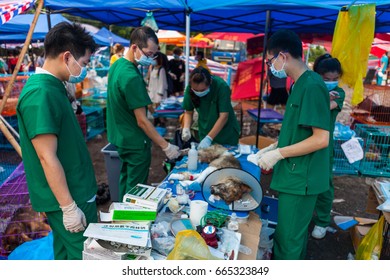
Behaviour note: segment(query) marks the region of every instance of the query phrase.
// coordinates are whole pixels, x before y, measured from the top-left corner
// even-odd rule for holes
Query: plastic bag
[[[53,239],[53,235],[51,231],[47,236],[42,238],[26,242],[22,244],[15,249],[11,253],[8,257],[9,260],[54,260]]]
[[[378,221],[372,227],[362,240],[357,250],[356,256],[356,260],[376,260],[380,258],[380,254],[383,242],[383,233],[382,235],[384,224],[384,216],[382,215]]]
[[[167,260],[220,260],[217,258],[211,254],[209,249],[206,243],[199,233],[194,230],[183,230],[178,233],[176,237],[174,249],[171,252],[167,257]]]
[[[348,11],[340,11],[337,20],[333,37],[331,53],[333,57],[337,58],[343,66],[343,74],[341,78],[342,83],[346,84],[354,89],[351,104],[356,105],[363,101],[363,79],[366,75],[369,54],[371,47],[371,43],[374,37],[375,21],[375,4],[365,4],[363,5],[354,5],[350,7]]]

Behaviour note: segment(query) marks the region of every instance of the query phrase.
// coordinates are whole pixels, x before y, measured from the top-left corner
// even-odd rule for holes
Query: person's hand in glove
[[[168,146],[165,148],[163,150],[168,158],[171,159],[175,159],[179,157],[180,156],[179,147],[175,145],[168,143]]]
[[[182,133],[181,137],[184,142],[188,142],[186,141],[190,140],[191,136],[191,133],[190,128],[184,128],[182,129]]]
[[[262,170],[268,171],[273,168],[273,167],[279,160],[284,159],[278,148],[273,150],[269,151],[261,155],[260,160],[259,158],[258,164]]]
[[[63,207],[60,206],[61,209],[63,213],[63,222],[65,229],[73,233],[76,233],[85,230],[86,225],[87,226],[85,214],[83,212],[80,208],[79,209],[77,205],[74,200],[71,204]]]
[[[256,155],[258,159],[259,160],[264,153],[265,155],[265,153],[276,149],[278,144],[278,142],[276,142],[264,148],[259,150],[256,154]]]
[[[207,134],[207,136],[203,138],[201,142],[199,143],[198,148],[198,149],[202,149],[207,148],[212,144],[213,139],[209,136]]]

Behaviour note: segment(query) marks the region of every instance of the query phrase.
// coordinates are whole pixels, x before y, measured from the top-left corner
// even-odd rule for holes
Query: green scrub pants
[[[317,199],[317,195],[298,195],[283,193],[279,193],[278,201],[278,221],[275,233],[274,242],[274,251],[273,258],[276,260],[294,260],[305,259],[308,234],[308,227],[312,218],[315,205]]]
[[[49,224],[51,226],[53,234],[53,238],[54,256],[55,260],[81,260],[82,258],[83,244],[86,239],[83,235],[84,231],[76,233],[72,233],[66,230],[63,224],[63,214],[61,210],[59,211],[46,212]],[[82,210],[85,215],[87,222],[87,224],[92,223],[97,223],[97,214],[96,201],[91,202],[87,202],[82,204],[78,204],[78,207]]]
[[[330,174],[329,183],[329,190],[326,191],[318,195],[318,196],[315,208],[315,212],[316,214],[313,219],[315,225],[322,227],[326,227],[330,225],[331,219],[331,212],[334,196],[333,173],[333,169]]]
[[[119,201],[122,201],[125,194],[133,187],[139,183],[146,184],[148,178],[151,161],[151,147],[147,143],[143,149],[126,149],[118,148],[118,154],[122,162],[122,165],[120,173],[119,190]]]

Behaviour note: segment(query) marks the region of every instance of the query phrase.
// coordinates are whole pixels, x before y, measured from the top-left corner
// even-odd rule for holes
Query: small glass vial
[[[234,211],[231,215],[230,219],[228,223],[227,228],[232,231],[238,231],[239,228],[239,224],[237,220],[237,216],[235,212]]]

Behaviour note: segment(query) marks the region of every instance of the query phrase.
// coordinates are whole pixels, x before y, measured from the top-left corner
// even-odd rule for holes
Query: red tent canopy
[[[222,40],[228,40],[235,41],[246,42],[248,38],[255,36],[255,34],[251,33],[240,33],[222,32],[214,32],[204,36],[207,38],[215,40],[217,39]]]

